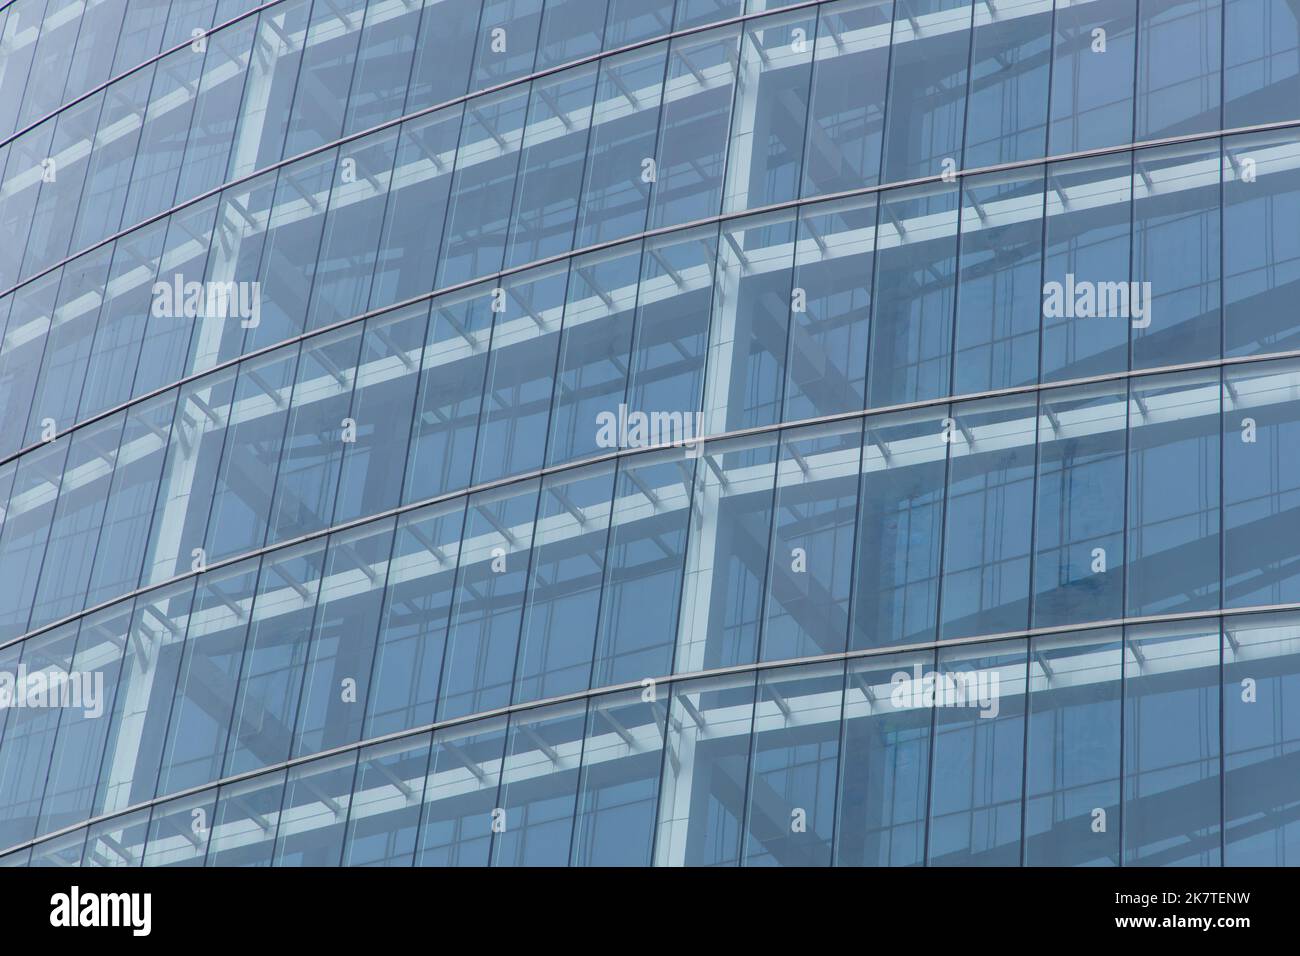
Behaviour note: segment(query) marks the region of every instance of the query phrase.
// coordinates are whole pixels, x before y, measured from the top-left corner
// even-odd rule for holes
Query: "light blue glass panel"
[[[143,863],[148,866],[191,867],[202,867],[208,846],[217,798],[216,788],[156,805],[152,810],[152,817],[147,820],[147,841],[144,846]]]
[[[21,276],[27,278],[68,255],[75,218],[83,192],[89,159],[105,95],[101,93],[65,109],[53,122],[55,127],[48,160],[42,163],[40,193],[33,214],[33,220],[26,241]]]
[[[583,763],[579,785],[570,863],[576,866],[649,866],[652,856],[667,707],[659,701],[645,702],[640,690],[596,697],[590,704],[582,755]]]
[[[1126,385],[1122,381],[1041,393],[1038,423],[1039,456],[1035,518],[1034,603],[1032,626],[1043,627],[1122,617],[1123,608],[1124,512],[1119,505],[1121,489],[1125,487],[1127,403]]]
[[[472,480],[477,484],[529,471],[543,465],[568,277],[567,261],[507,277],[492,293],[493,326]]]
[[[835,662],[776,669],[760,673],[754,710],[743,863],[747,866],[821,867],[830,866],[837,793],[841,717],[844,683],[844,663]]]
[[[1026,642],[1021,640],[939,649],[938,671],[930,675],[935,714],[927,860],[930,866],[1014,866],[1021,858],[1023,762],[1025,740]],[[915,684],[895,686],[915,690]],[[926,686],[920,689],[924,701]]]
[[[484,387],[493,316],[491,306],[493,285],[484,285],[433,300],[431,316],[419,375],[420,379],[403,494],[404,502],[419,501],[468,486],[472,471],[475,445]]]
[[[861,451],[861,422],[849,421],[784,431],[777,477],[761,659],[771,661],[843,652],[846,647],[851,599]]]
[[[284,147],[283,155],[287,158],[336,139],[341,135],[365,12],[366,0],[339,0],[331,4],[314,4],[303,50]]]
[[[951,446],[945,519],[944,566],[941,599],[941,639],[1019,630],[1028,626],[1034,496],[1036,401],[1031,395],[953,405],[952,420],[944,424]]]
[[[1134,140],[1144,140],[1212,131],[1221,127],[1223,15],[1222,0],[1144,0],[1138,6],[1137,118]]]
[[[1044,170],[1040,167],[1003,174],[991,173],[963,180],[953,393],[962,394],[1019,386],[1038,380],[1043,240]]]
[[[493,811],[495,807],[505,741],[506,719],[502,717],[451,726],[436,732],[431,752],[414,865],[424,867],[487,866],[491,847]]]
[[[469,500],[444,664],[438,719],[443,720],[507,705],[510,701],[538,498],[537,480],[478,493]]]
[[[106,92],[91,155],[88,161],[84,186],[69,251],[77,251],[114,232],[120,227],[131,174],[145,117],[154,70],[150,66],[114,83]]]
[[[1128,292],[1131,321],[1132,368],[1164,366],[1219,358],[1221,348],[1220,307],[1221,234],[1220,153],[1218,143],[1166,147],[1135,152],[1133,192],[1133,283]]]
[[[596,635],[614,483],[614,463],[608,462],[590,467],[556,473],[543,480],[522,628],[513,702],[542,699],[588,689]]]
[[[655,156],[667,55],[666,42],[602,60],[591,122],[592,127],[587,148],[588,158],[579,208],[575,248],[639,232],[645,228],[651,185],[645,177],[653,172],[644,163]]]
[[[41,570],[41,579],[35,593],[26,628],[34,628],[82,610],[89,582],[125,417],[121,412],[76,431],[72,435]]]
[[[717,231],[711,226],[647,240],[643,256],[627,403],[630,411],[688,413],[700,410],[718,246]]]
[[[572,249],[581,193],[597,82],[597,67],[592,64],[534,80],[516,183],[510,235],[505,258],[506,267],[519,265]]]
[[[250,71],[257,20],[248,18],[232,26],[214,33],[206,41],[208,47],[181,170],[176,197],[179,202],[217,187],[225,182],[247,77]]]
[[[333,510],[344,444],[349,435],[347,422],[362,336],[362,326],[354,324],[303,342],[293,389],[293,399],[284,436],[283,454],[276,483],[267,539],[269,543],[291,539],[327,527]]]
[[[1294,360],[1224,368],[1223,406],[1223,459],[1224,607],[1243,607],[1295,602],[1300,596],[1300,575],[1294,543],[1300,533],[1297,493],[1300,489],[1300,409],[1294,399],[1298,371]]]
[[[175,199],[177,186],[206,55],[188,45],[169,54],[158,62],[133,168],[122,221],[128,226],[172,206]]]
[[[424,0],[411,75],[407,90],[405,110],[409,113],[466,94],[475,46],[474,42],[483,5],[481,0]]]
[[[1300,100],[1300,12],[1287,0],[1224,0],[1224,109],[1223,128],[1233,128],[1287,119],[1294,113],[1294,104]]]
[[[550,0],[544,4],[535,67],[539,70],[573,61],[601,51],[609,0]]]
[[[1098,307],[1098,297],[1110,302],[1112,289],[1117,303],[1130,278],[1132,197],[1131,158],[1129,153],[1050,165],[1047,172],[1045,265],[1043,274],[1041,379],[1047,382],[1124,370],[1128,367],[1129,319]]]
[[[835,836],[835,864],[839,866],[910,866],[925,862],[925,823],[928,795],[932,706],[902,688],[901,681],[919,671],[933,668],[934,652],[916,652],[911,654],[849,659],[844,687],[841,767]]]
[[[974,4],[974,19],[963,167],[975,168],[1045,156],[1047,141],[1048,98],[1051,64],[1053,0],[1028,0],[1004,12],[981,2]]]
[[[238,376],[226,421],[226,444],[212,493],[211,510],[205,544],[207,559],[213,561],[255,549],[265,542],[277,469],[280,463],[299,348],[292,345],[238,366]]]
[[[374,0],[367,5],[344,125],[344,135],[373,127],[404,114],[403,108],[422,11],[421,5],[415,2],[389,4]]]
[[[222,773],[230,777],[289,759],[307,656],[325,563],[325,540],[319,539],[265,555],[262,562],[247,639],[242,658]]]
[[[876,197],[872,195],[805,208],[800,218],[792,294],[783,420],[787,421],[857,410],[864,408],[876,229]]]
[[[342,858],[343,866],[411,866],[414,856],[432,735],[426,734],[363,748],[360,752]]]
[[[125,401],[131,397],[145,329],[152,306],[152,289],[163,250],[167,224],[165,220],[132,232],[115,243],[113,264],[109,272],[84,379],[78,415],[85,418]]]
[[[88,362],[103,288],[108,275],[112,248],[100,248],[64,266],[57,302],[46,331],[40,372],[32,396],[25,445],[40,441],[48,431],[46,419],[52,420],[58,431],[73,425]]]
[[[338,150],[330,150],[280,170],[265,236],[259,275],[260,313],[258,326],[250,329],[245,338],[245,352],[290,338],[303,330],[333,180],[338,169]]]
[[[966,96],[970,57],[973,5],[969,0],[897,0],[895,5],[883,156],[883,182],[894,182],[943,173],[945,159],[955,166],[960,166],[966,110]]]
[[[1027,865],[1072,866],[1119,865],[1121,700],[1122,635],[1118,629],[1033,639],[1030,645],[1024,853],[1022,862]]]
[[[27,284],[13,293],[9,301],[9,322],[0,346],[0,404],[15,421],[0,432],[0,454],[9,455],[23,447],[28,430],[23,425],[34,417],[38,431],[44,428],[40,421],[43,416],[33,407],[32,400],[53,316],[62,273],[60,269]],[[69,423],[56,423],[55,428],[66,428]]]
[[[210,572],[199,578],[186,638],[161,766],[157,795],[167,795],[220,779],[257,579],[258,559],[253,559]]]
[[[859,498],[855,592],[849,646],[853,650],[933,640],[937,633],[938,598],[943,527],[944,492],[949,444],[943,439],[945,407],[865,419],[862,458],[862,482]]]
[[[348,415],[356,425],[355,441],[345,443],[333,520],[335,524],[388,510],[399,503],[429,312],[427,302],[366,321],[353,399]]]
[[[483,89],[530,73],[533,69],[542,14],[543,0],[483,0],[476,46],[476,57],[470,86],[471,90]]]
[[[1300,829],[1295,820],[1296,794],[1291,784],[1300,732],[1291,702],[1300,686],[1300,634],[1294,614],[1250,615],[1225,621],[1223,652],[1223,732],[1224,864],[1232,866],[1285,866],[1294,863],[1300,850]]]
[[[156,283],[150,286],[150,306],[138,364],[133,384],[133,397],[138,397],[152,390],[172,384],[187,373],[186,360],[190,353],[189,344],[197,329],[212,325],[204,318],[207,311],[206,292],[202,298],[192,295],[195,288],[189,284],[204,281],[204,271],[220,198],[214,196],[172,214],[167,221],[167,234],[157,273],[156,281],[170,287],[171,295],[164,294]],[[177,283],[181,287],[182,295],[176,296]],[[230,322],[230,318],[222,318],[221,323]]]
[[[192,579],[152,591],[137,599],[114,702],[94,809],[96,815],[116,812],[153,798],[184,645],[185,630],[191,610],[195,584]]]
[[[1218,866],[1221,860],[1220,641],[1218,622],[1184,622],[1128,628],[1125,639],[1124,768],[1123,853],[1125,866]]]
[[[358,755],[355,750],[290,768],[280,813],[272,866],[280,867],[337,867],[340,863]]]
[[[1300,132],[1293,130],[1225,138],[1222,189],[1224,329],[1224,355],[1237,356],[1292,348],[1299,324],[1291,307],[1300,295],[1300,236],[1288,225],[1300,218]]]
[[[674,671],[687,672],[751,663],[757,659],[771,533],[778,435],[770,433],[709,443],[694,462],[687,458],[682,464],[694,467],[690,524],[683,577],[683,593]]]
[[[388,194],[393,180],[397,130],[391,128],[341,146],[319,251],[316,258],[314,281],[305,321],[306,330],[318,329],[363,313],[371,297],[371,285]]]
[[[1220,606],[1220,391],[1218,370],[1131,380],[1129,402],[1129,454],[1128,471],[1126,612],[1129,616],[1194,611]]]
[[[40,446],[18,460],[0,542],[0,640],[9,640],[25,632],[30,615],[62,480],[64,464],[68,455],[71,436]]]
[[[15,681],[7,693],[14,702],[23,705],[7,707],[8,715],[0,748],[0,845],[7,847],[31,839],[36,834],[41,802],[62,710],[60,686],[71,689],[70,674],[79,624],[72,622],[23,642],[21,660],[16,668],[5,668]],[[56,706],[49,706],[51,692]],[[20,686],[18,677],[26,677]]]
[[[85,828],[38,843],[32,847],[32,854],[29,867],[66,867],[79,865],[82,858],[87,833]]]
[[[461,107],[454,107],[402,124],[387,201],[370,295],[370,308],[377,308],[430,291],[433,287],[434,271],[431,267],[439,252],[462,117]]]
[[[602,453],[599,415],[617,415],[618,407],[625,399],[641,262],[641,244],[636,242],[580,257],[571,262],[552,403],[551,428],[547,450],[547,464],[558,464]]]
[[[803,105],[809,102],[816,20],[814,11],[804,10],[794,14],[765,17],[748,23],[742,43],[736,90],[723,203],[723,211],[738,211],[790,200],[799,195],[808,111]]]
[[[885,120],[885,99],[889,65],[893,0],[840,0],[820,6],[811,89],[807,106],[809,118],[803,170],[802,196],[823,195],[870,185],[878,182]]]
[[[621,460],[615,487],[611,529],[592,686],[603,686],[662,675],[670,672],[682,580],[689,514],[689,496],[694,462],[678,448],[660,452],[634,456]]]
[[[708,364],[705,375],[704,411],[706,433],[719,433],[774,423],[780,418],[790,317],[792,312],[792,269],[794,256],[796,224],[792,213],[777,213],[722,224],[709,333]]]
[[[157,496],[153,509],[141,578],[141,584],[155,584],[179,574],[186,573],[202,565],[204,540],[226,432],[226,427],[234,390],[236,368],[221,371],[181,387]]]
[[[563,866],[569,858],[586,721],[586,701],[582,700],[518,712],[512,716],[502,768],[498,808],[493,810],[501,826],[493,839],[492,866]]]
[[[272,172],[224,191],[214,226],[214,241],[210,244],[204,276],[214,293],[211,304],[197,320],[190,347],[191,353],[187,368],[194,373],[239,356],[246,338],[257,338],[262,309],[262,291],[258,280],[277,175]]]
[[[379,628],[395,522],[392,518],[331,534],[295,726],[293,756],[299,756],[340,747],[360,739],[372,671],[376,636]]]
[[[91,815],[123,658],[132,620],[132,603],[127,601],[84,618],[69,672],[67,705],[62,708],[36,833],[45,833],[88,820]]]
[[[230,155],[229,178],[233,179],[267,167],[281,158],[313,0],[284,0],[259,14],[243,101],[241,105]]]
[[[464,497],[403,515],[398,520],[374,662],[363,735],[367,738],[431,723],[434,718],[465,509]]]
[[[740,38],[739,28],[731,27],[708,33],[683,37],[672,41],[664,84],[662,120],[653,172],[653,204],[648,225],[652,228],[680,224],[718,214],[721,205]]]
[[[286,771],[258,776],[221,787],[213,816],[205,865],[211,867],[270,866],[285,787]]]
[[[1058,2],[1055,15],[1048,152],[1055,155],[1133,142],[1134,118],[1134,81],[1137,5],[1131,0],[1095,0],[1086,3]]]
[[[435,287],[443,287],[489,274],[501,268],[506,242],[529,93],[527,84],[477,99],[466,105],[449,200],[446,226]]]
[[[954,307],[956,288],[959,199],[956,187],[942,184],[897,191],[881,200],[876,243],[874,297],[868,377],[868,406],[886,406],[942,396],[949,391]]]
[[[654,856],[655,866],[734,866],[739,863],[745,816],[748,771],[755,698],[755,674],[741,674],[683,682],[673,685],[667,731]]]

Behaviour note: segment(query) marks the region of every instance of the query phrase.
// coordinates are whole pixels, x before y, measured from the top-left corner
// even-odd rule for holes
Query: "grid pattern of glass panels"
[[[0,854],[14,865],[1133,865],[1297,862],[1291,694],[1300,668],[1298,489],[1300,241],[1300,18],[1289,0],[652,0],[16,0],[0,7],[0,231],[0,482],[0,671],[98,688],[74,707],[0,707]],[[241,313],[187,309],[192,285],[226,290]],[[629,439],[629,409],[657,429]]]
[[[618,691],[456,723],[201,789],[66,832],[0,859],[5,865],[170,866],[235,865],[459,866],[780,865],[1295,865],[1300,848],[1294,768],[1298,728],[1285,716],[1300,679],[1300,623],[1294,615],[1268,614],[1105,629],[778,667]]]

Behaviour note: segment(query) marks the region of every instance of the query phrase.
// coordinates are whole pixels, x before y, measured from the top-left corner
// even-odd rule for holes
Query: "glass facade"
[[[1285,865],[1300,862],[1300,723],[1300,316],[1300,12],[1287,0],[136,0],[15,0],[0,7],[0,303],[0,863],[22,865],[779,865]]]

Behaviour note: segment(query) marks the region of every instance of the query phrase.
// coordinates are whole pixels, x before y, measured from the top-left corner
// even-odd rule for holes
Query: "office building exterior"
[[[1300,9],[1293,0],[55,0],[15,0],[0,8],[0,746],[0,863],[17,866],[1284,865],[1300,862]]]

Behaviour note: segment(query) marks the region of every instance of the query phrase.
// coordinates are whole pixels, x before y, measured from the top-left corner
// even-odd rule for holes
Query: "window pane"
[[[748,866],[829,866],[831,861],[845,665],[836,663],[774,669],[760,673],[753,720],[753,747],[748,787],[744,863]]]
[[[586,720],[585,700],[519,712],[512,716],[502,773],[498,809],[493,811],[498,821],[493,842],[492,866],[564,866],[569,858]]]
[[[928,859],[929,865],[1002,866],[1015,865],[1021,860],[1022,776],[1025,736],[1026,641],[1018,640],[993,644],[939,649],[939,672],[932,677],[935,712]]]
[[[1119,865],[1121,698],[1122,635],[1117,629],[1034,639],[1030,647],[1024,863],[1028,865]]]
[[[515,702],[547,698],[583,690],[589,686],[592,658],[599,616],[600,590],[604,573],[614,480],[613,462],[555,474],[543,480],[513,698]]]
[[[641,690],[592,698],[582,755],[583,763],[579,785],[571,864],[581,866],[648,866],[651,862],[667,712],[666,700],[645,701]]]
[[[953,405],[953,420],[948,431],[951,447],[945,527],[941,638],[949,638],[993,634],[1027,628],[1029,621],[1029,587],[1033,518],[1036,420],[1036,401],[1031,395]]]
[[[778,436],[772,433],[708,444],[694,464],[694,486],[690,503],[691,520],[687,546],[675,671],[686,672],[751,663],[757,659],[772,520]]]
[[[845,422],[784,431],[777,477],[773,530],[761,659],[770,661],[843,652],[846,646],[851,596],[861,450],[861,428],[859,422]]]
[[[1125,382],[1116,382],[1041,393],[1038,426],[1039,456],[1036,511],[1033,626],[1041,627],[1123,617],[1124,513],[1116,504],[1125,482],[1127,399]]]
[[[1128,616],[1195,611],[1220,605],[1220,400],[1219,375],[1216,371],[1135,379],[1130,382],[1129,423],[1127,586],[1126,609]]]
[[[682,682],[674,685],[669,718],[654,860],[656,866],[737,865],[740,860],[755,693],[755,675],[749,674]]]
[[[495,808],[506,734],[506,718],[495,718],[445,728],[435,733],[429,767],[415,861],[421,867],[488,866],[493,832],[493,812]]]
[[[1124,861],[1126,865],[1220,866],[1220,640],[1217,622],[1203,625],[1194,622],[1128,628],[1125,640],[1124,789]]]
[[[1223,690],[1225,865],[1282,866],[1294,863],[1300,850],[1300,830],[1293,815],[1297,799],[1288,768],[1295,758],[1299,729],[1291,702],[1300,682],[1300,632],[1293,614],[1245,616],[1225,621],[1223,655]]]
[[[343,866],[411,866],[414,854],[432,735],[423,735],[364,748],[360,753],[343,855]]]
[[[933,651],[849,660],[843,705],[843,750],[836,832],[835,863],[842,866],[903,866],[923,864],[925,851],[932,707],[915,694],[898,692],[902,678],[933,667]]]

